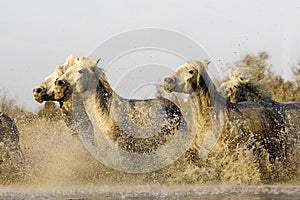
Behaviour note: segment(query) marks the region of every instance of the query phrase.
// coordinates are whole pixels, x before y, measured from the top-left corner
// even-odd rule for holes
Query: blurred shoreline
[[[223,199],[264,199],[268,198],[275,199],[297,199],[300,194],[300,186],[288,185],[261,185],[257,186],[229,185],[189,185],[185,186],[179,185],[140,185],[136,186],[120,185],[94,185],[76,186],[60,188],[44,188],[36,185],[28,186],[7,186],[1,188],[0,197],[2,199],[70,199],[74,198],[95,199],[104,199],[127,198],[150,199],[164,198],[168,199],[181,198],[187,198],[191,199],[202,198],[208,199],[212,198]]]

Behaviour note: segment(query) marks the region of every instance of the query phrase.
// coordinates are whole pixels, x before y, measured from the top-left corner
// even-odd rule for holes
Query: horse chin
[[[178,87],[177,88],[173,88],[172,92],[173,91],[174,92],[188,94],[194,93],[192,92],[195,90],[186,88]]]
[[[45,94],[42,95],[38,94],[34,94],[34,99],[39,103],[43,103],[45,101],[49,101],[53,100],[53,96],[50,96],[45,93]]]
[[[37,103],[41,103],[46,100],[43,99],[45,98],[43,98],[39,96],[34,96],[35,101],[39,102]]]
[[[64,101],[64,98],[65,100],[70,92],[69,91],[69,87],[65,85],[63,86],[56,86],[54,90],[55,91],[54,94],[54,100],[59,101]]]
[[[164,89],[167,93],[171,93],[173,91],[168,87],[170,86],[164,85],[163,89],[164,87]]]
[[[54,99],[57,101],[62,101],[66,98],[66,94],[63,90],[59,90],[57,91],[56,91],[54,95]]]
[[[168,93],[175,92],[189,94],[193,92],[193,90],[185,87],[187,86],[185,85],[181,85],[171,84],[165,83],[163,89],[164,87],[164,90]]]
[[[42,103],[43,101],[47,101],[47,97],[48,97],[47,93],[45,91],[41,92],[37,93],[39,92],[35,92],[35,89],[33,93],[34,98],[38,103]]]

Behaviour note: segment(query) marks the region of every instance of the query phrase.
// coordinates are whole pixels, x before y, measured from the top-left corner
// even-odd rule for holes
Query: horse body
[[[235,103],[239,103],[238,105],[239,109],[247,108],[251,107],[256,108],[259,106],[264,108],[263,109],[267,108],[276,109],[274,114],[277,113],[277,118],[285,118],[284,126],[290,130],[287,132],[293,133],[294,131],[295,138],[299,137],[299,133],[300,127],[299,123],[300,119],[299,113],[300,109],[300,103],[298,102],[280,103],[273,100],[271,95],[265,92],[265,88],[260,84],[260,80],[256,80],[248,75],[244,68],[237,68],[236,70],[232,71],[227,79],[222,83],[221,88],[226,95],[226,98],[231,102]],[[262,114],[265,111],[261,111]],[[282,117],[279,116],[282,115]]]
[[[79,96],[83,102],[84,108],[93,126],[100,127],[101,133],[94,132],[96,143],[99,143],[97,134],[103,134],[122,149],[128,152],[150,152],[155,150],[167,143],[169,137],[173,137],[178,130],[185,122],[178,107],[170,101],[164,98],[143,100],[127,99],[118,96],[112,89],[107,81],[104,72],[96,66],[98,62],[93,60],[82,57],[78,59],[77,63],[65,72],[66,73],[55,82],[55,99],[63,98],[71,90]]]
[[[259,100],[252,102],[249,101],[237,103],[233,103],[224,98],[216,89],[206,70],[208,64],[204,61],[198,62],[189,62],[181,66],[170,76],[165,79],[164,87],[167,92],[177,92],[190,94],[191,100],[195,102],[195,108],[198,114],[198,122],[202,132],[200,138],[203,137],[204,132],[209,130],[209,126],[219,120],[213,117],[215,114],[215,109],[220,113],[224,113],[225,122],[223,127],[218,128],[223,130],[217,146],[226,144],[229,151],[233,150],[240,145],[246,145],[249,149],[253,149],[258,159],[264,150],[268,151],[270,163],[275,164],[276,160],[285,164],[296,140],[290,138],[297,138],[300,129],[295,128],[295,123],[299,123],[299,103],[292,103],[284,104],[276,102],[272,100]]]
[[[287,141],[290,140],[299,139],[300,121],[300,103],[298,102],[279,103],[271,99],[271,95],[266,93],[262,85],[261,85],[256,82],[250,77],[243,75],[236,70],[230,74],[230,78],[223,83],[221,87],[225,88],[226,97],[227,97],[229,101],[234,102],[237,107],[245,113],[247,108],[253,108],[248,111],[250,113],[255,109],[261,108],[257,115],[256,119],[264,119],[261,124],[256,121],[256,123],[251,123],[251,121],[247,124],[256,124],[252,127],[259,126],[262,134],[259,138],[270,138],[270,135],[273,135],[273,140],[280,140],[280,136],[284,135],[284,133],[288,133],[286,136],[287,143],[295,143]],[[269,144],[263,144],[266,146],[270,146],[266,149],[271,149],[274,144],[271,138],[271,142],[267,140]],[[245,118],[250,120],[251,116],[248,115]],[[281,147],[281,149],[277,149],[278,152],[283,152]],[[274,155],[270,158],[274,160]],[[276,133],[280,130],[280,134]],[[279,123],[274,123],[275,120]],[[278,128],[273,129],[274,126]],[[259,132],[258,130],[253,132]]]

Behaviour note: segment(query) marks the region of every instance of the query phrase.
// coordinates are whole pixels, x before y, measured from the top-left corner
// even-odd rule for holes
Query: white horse
[[[63,65],[57,65],[54,71],[48,76],[44,79],[44,81],[35,88],[33,90],[34,99],[38,102],[41,103],[45,101],[58,101],[60,105],[60,109],[64,120],[66,124],[73,132],[73,134],[76,134],[76,130],[73,121],[72,110],[73,112],[73,105],[72,98],[67,98],[55,99],[54,97],[54,93],[55,81],[63,75],[67,69],[74,65],[75,60],[77,57],[73,55],[72,55],[68,57]],[[72,95],[71,93],[67,95]]]
[[[82,57],[76,60],[74,65],[67,70],[55,83],[55,99],[64,99],[71,98],[68,94],[78,95],[84,106],[86,112],[94,127],[100,127],[101,132],[111,141],[115,143],[119,148],[128,152],[136,152],[141,153],[154,151],[168,143],[169,139],[175,136],[181,126],[185,126],[185,122],[179,109],[175,104],[165,98],[141,100],[131,99],[126,99],[119,96],[111,88],[102,69],[97,67],[98,61]],[[100,143],[99,138],[95,134],[95,142]]]
[[[35,88],[33,90],[34,99],[38,102],[41,103],[45,101],[53,101],[54,99],[54,84],[55,80],[62,76],[65,71],[65,69],[63,65],[58,65],[52,73],[44,79],[44,81]]]
[[[190,94],[190,99],[195,102],[195,108],[199,114],[198,122],[202,131],[207,132],[210,128],[212,124],[221,125],[220,120],[225,120],[224,126],[218,128],[220,135],[220,139],[217,143],[226,143],[227,147],[232,150],[237,146],[242,145],[246,145],[249,149],[253,149],[258,158],[261,156],[263,148],[268,152],[270,161],[273,165],[277,159],[286,167],[291,167],[287,165],[289,156],[294,147],[295,141],[299,136],[300,128],[299,129],[300,103],[291,103],[283,104],[271,100],[251,102],[231,103],[218,92],[213,82],[206,71],[209,62],[202,60],[200,61],[191,61],[177,68],[175,72],[164,80],[164,89],[168,92],[176,92]],[[224,118],[219,118],[214,116],[224,114]],[[291,173],[295,170],[292,168]]]

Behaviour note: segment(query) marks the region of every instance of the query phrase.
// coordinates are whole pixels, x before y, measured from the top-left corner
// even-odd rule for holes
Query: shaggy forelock
[[[108,82],[105,74],[103,69],[95,66],[95,73],[97,77],[103,86],[106,91],[109,92],[113,92],[113,91]]]
[[[67,58],[64,64],[62,65],[65,67],[73,66],[75,64],[75,60],[77,60],[77,56],[73,55],[71,55],[68,57]]]

